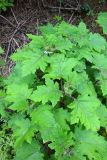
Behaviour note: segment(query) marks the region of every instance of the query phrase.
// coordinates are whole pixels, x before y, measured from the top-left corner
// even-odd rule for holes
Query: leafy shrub
[[[4,82],[4,91],[1,87],[1,106],[2,110],[1,115],[8,123],[8,128],[11,129],[10,133],[14,142],[13,148],[16,153],[13,159],[16,160],[41,160],[45,159],[56,160],[106,160],[107,154],[107,103],[106,99],[107,97],[107,42],[99,33],[90,33],[85,24],[82,21],[77,27],[63,22],[54,26],[50,24],[46,26],[40,27],[41,35],[39,36],[28,34],[28,36],[32,41],[10,57],[16,64],[11,74]]]
[[[13,6],[13,1],[15,0],[0,0],[0,10],[6,11],[7,8]]]

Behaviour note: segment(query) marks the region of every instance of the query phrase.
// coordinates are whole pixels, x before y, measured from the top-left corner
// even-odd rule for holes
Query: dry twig
[[[13,41],[14,36],[20,27],[20,22],[17,27],[14,31],[9,41],[8,47],[7,50],[5,57],[5,62],[6,62],[8,57],[11,45],[12,39]]]
[[[0,17],[6,20],[9,24],[15,28],[16,28],[16,26],[6,18],[2,15],[0,15]]]
[[[15,20],[18,26],[18,24],[19,24],[14,12],[12,8],[11,7],[11,11]]]

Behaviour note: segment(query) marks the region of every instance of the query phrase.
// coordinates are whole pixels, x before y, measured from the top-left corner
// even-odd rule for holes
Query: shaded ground
[[[21,47],[28,42],[27,38],[26,33],[29,33],[38,34],[38,29],[40,25],[46,24],[49,22],[54,24],[57,23],[58,19],[54,17],[60,16],[66,21],[72,24],[78,24],[81,19],[85,22],[92,32],[100,32],[101,34],[101,30],[95,22],[97,15],[100,11],[107,11],[107,1],[105,2],[102,0],[87,0],[89,1],[83,0],[65,0],[63,4],[58,3],[58,1],[48,0],[17,0],[17,2],[13,8],[8,10],[0,15],[0,45],[4,48],[5,52],[4,57],[8,65],[6,67],[10,69],[12,65],[9,60],[9,56],[13,51],[14,53],[16,49]],[[3,73],[6,74],[8,74],[7,73]],[[7,68],[6,71],[7,72]]]
[[[52,3],[48,3],[44,2],[45,8],[40,2],[39,4],[34,2],[31,3],[30,1],[27,2],[23,1],[23,3],[19,3],[14,7],[1,15],[0,18],[0,43],[3,47],[3,48],[7,49],[10,38],[13,37],[11,45],[13,47],[10,47],[10,52],[14,51],[16,47],[24,45],[22,44],[27,42],[26,41],[25,37],[27,32],[28,33],[38,34],[38,29],[39,25],[45,24],[49,22],[54,23],[56,23],[55,16],[59,15],[63,17],[65,21],[66,20],[69,20],[70,22],[70,18],[71,18],[75,18],[73,16],[71,17],[72,13],[73,13],[72,10],[70,11],[65,10],[61,11],[60,12],[58,8],[54,8],[55,4],[49,5]],[[52,8],[49,7],[51,6]],[[75,21],[74,22],[75,24]]]

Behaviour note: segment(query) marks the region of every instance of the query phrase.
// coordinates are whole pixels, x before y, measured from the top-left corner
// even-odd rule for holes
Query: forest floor
[[[12,66],[12,64],[9,59],[10,54],[15,52],[17,48],[20,48],[27,43],[28,43],[29,40],[28,40],[26,35],[27,33],[38,34],[38,29],[40,25],[44,25],[48,23],[56,24],[57,23],[59,18],[60,18],[66,21],[71,24],[77,24],[82,20],[86,23],[88,28],[93,32],[100,32],[101,34],[101,30],[95,22],[96,19],[99,12],[103,11],[107,11],[107,1],[103,2],[103,0],[95,0],[93,1],[91,0],[84,3],[83,2],[79,3],[78,0],[72,1],[68,0],[68,6],[66,2],[63,6],[50,0],[49,2],[45,1],[46,0],[36,1],[32,0],[32,1],[27,0],[22,2],[22,1],[16,3],[13,8],[7,10],[6,12],[2,12],[0,15],[0,44],[1,46],[4,50],[4,58],[7,64],[4,71],[4,75],[7,74]],[[10,69],[8,71],[7,67],[8,68]]]

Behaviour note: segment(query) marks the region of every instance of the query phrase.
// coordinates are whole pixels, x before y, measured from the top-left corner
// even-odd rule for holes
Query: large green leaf
[[[54,131],[54,129],[55,129],[57,128],[57,124],[56,124],[54,116],[50,109],[50,106],[39,106],[38,108],[34,110],[31,114],[32,122],[32,124],[36,124],[36,129],[40,131],[41,134],[44,141],[50,141],[53,135]]]
[[[30,75],[28,74],[33,74],[35,73],[37,69],[42,69],[40,70],[44,71],[47,65],[47,58],[46,53],[45,55],[42,51],[41,53],[41,50],[36,48],[35,50],[35,47],[33,51],[33,49],[25,48],[24,50],[23,48],[23,53],[22,55],[22,51],[19,50],[16,54],[12,55],[12,59],[15,61],[21,61],[22,63],[22,75],[25,76]],[[26,51],[27,50],[29,51]]]
[[[16,140],[15,143],[15,147],[18,147],[22,145],[24,141],[29,142],[27,143],[31,143],[32,139],[32,138],[34,135],[35,126],[31,124],[31,123],[28,118],[24,119],[25,118],[21,115],[16,115],[18,116],[13,116],[9,122],[9,126],[13,129],[13,136]]]
[[[93,62],[95,66],[92,68],[95,68],[99,70],[100,71],[95,78],[101,83],[99,83],[101,88],[101,89],[104,96],[107,95],[107,57],[104,55],[97,55],[95,56],[94,57]]]
[[[45,76],[43,77],[49,77],[54,79],[58,79],[65,78],[63,79],[67,78],[67,75],[68,77],[70,73],[71,75],[72,70],[78,63],[78,61],[74,58],[67,58],[62,54],[58,54],[53,56],[49,59],[50,67],[51,68],[47,71],[50,72]]]
[[[100,119],[101,126],[105,128],[107,132],[107,107],[103,105],[100,105],[102,106],[98,108],[98,115]]]
[[[72,89],[77,91],[78,93],[83,94],[91,95],[96,96],[96,92],[92,82],[90,80],[88,76],[85,71],[81,73],[75,72],[76,71],[72,72],[66,80],[68,84],[71,84],[69,85],[73,88]]]
[[[60,99],[61,96],[62,98],[62,94],[60,90],[59,89],[58,83],[54,83],[52,80],[48,79],[46,81],[46,85],[42,85],[37,87],[37,91],[36,89],[31,96],[31,99],[36,102],[41,102],[41,100],[43,104],[44,104],[50,101],[54,107]]]
[[[101,52],[101,50],[105,50],[105,49],[107,45],[107,43],[105,39],[103,38],[105,37],[103,37],[99,34],[96,33],[94,34],[91,33],[89,38],[90,42],[90,47],[98,52]]]
[[[15,155],[14,160],[43,160],[43,155],[40,151],[40,147],[38,143],[36,141],[32,141],[32,143],[30,144],[26,143],[22,143],[24,144],[19,148],[16,150],[16,157]]]
[[[35,76],[32,74],[30,74],[26,76],[23,76],[22,69],[21,71],[22,67],[22,64],[21,63],[17,63],[16,65],[11,72],[11,74],[6,78],[5,83],[6,85],[10,85],[14,82],[16,84],[20,84],[18,85],[22,84],[20,85],[25,84],[32,86],[33,82],[34,84]]]
[[[55,153],[56,159],[61,160],[62,158],[62,160],[66,159],[65,160],[69,158],[70,158],[70,154],[67,153],[72,151],[71,150],[70,148],[73,144],[73,135],[71,131],[68,135],[65,131],[64,133],[60,128],[58,128],[52,139],[52,143],[49,144],[49,146],[50,148],[55,150],[56,151]]]
[[[27,105],[28,107],[28,103],[27,101],[29,98],[32,92],[32,89],[29,89],[27,84],[20,84],[22,85],[14,84],[14,83],[10,85],[7,87],[7,92],[6,101],[10,102],[11,103],[13,104],[8,108],[12,108],[10,109],[19,111],[23,110],[26,110]]]
[[[88,129],[90,129],[96,131],[100,128],[100,124],[99,117],[97,115],[97,109],[100,105],[100,101],[95,97],[86,95],[82,95],[78,97],[74,102],[69,105],[69,109],[70,108],[72,109],[71,114],[71,124],[79,123],[79,121]]]
[[[93,160],[91,159],[98,160],[106,160],[107,154],[106,150],[107,148],[107,143],[104,139],[104,138],[100,136],[96,133],[89,130],[83,130],[79,128],[77,128],[74,135],[75,142],[74,147],[74,156],[75,156],[78,158],[73,160],[80,160],[79,157],[84,156],[82,157],[87,156],[89,160]]]
[[[60,108],[59,109],[55,109],[54,111],[54,115],[57,122],[60,126],[62,129],[63,130],[65,131],[70,130],[69,125],[68,127],[67,121],[70,121],[70,114],[67,110]]]

